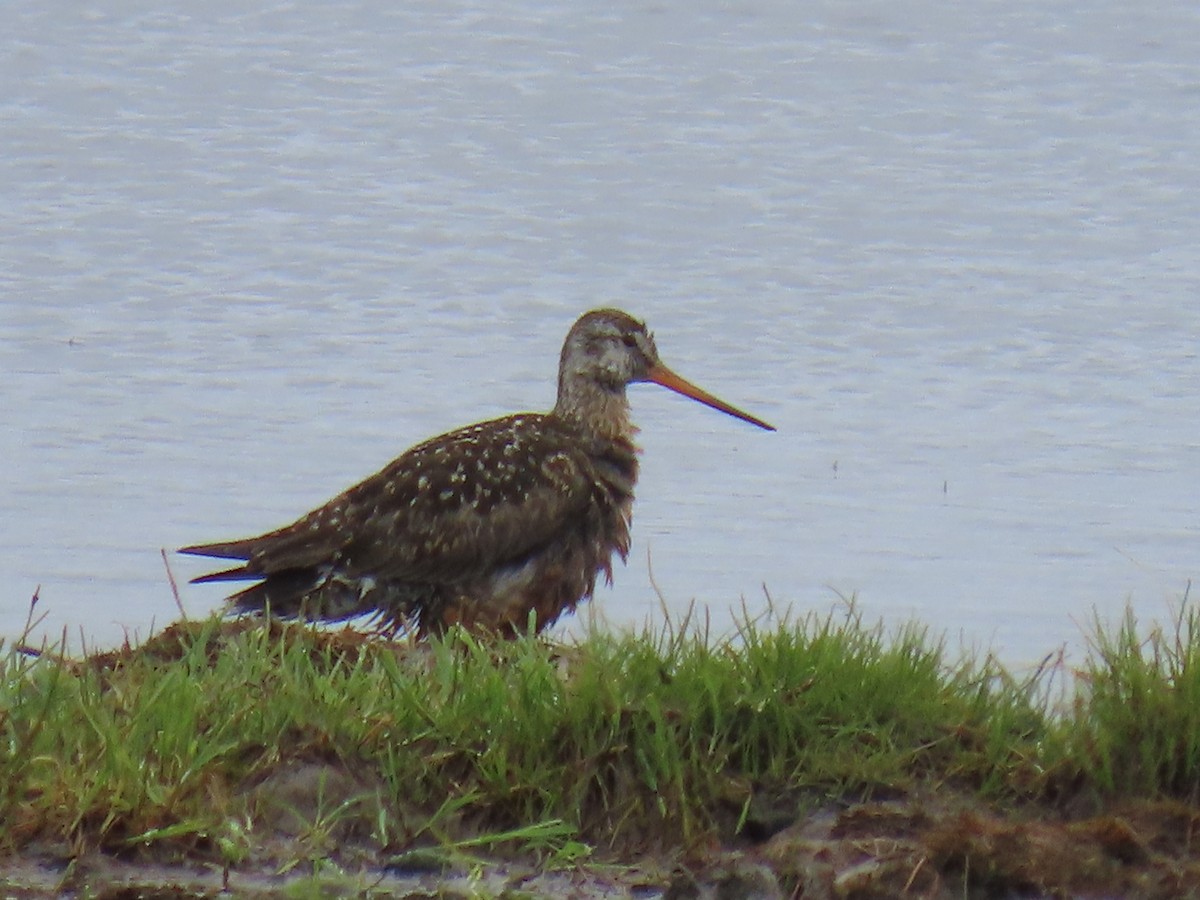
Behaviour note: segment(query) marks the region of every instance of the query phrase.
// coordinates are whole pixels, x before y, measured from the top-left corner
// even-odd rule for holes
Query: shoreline
[[[807,616],[765,632],[745,623],[734,641],[711,641],[687,623],[638,634],[597,633],[565,646],[530,637],[496,643],[459,633],[427,645],[248,619],[180,622],[144,643],[73,660],[3,649],[3,775],[0,886],[18,896],[237,896],[584,897],[813,897],[1199,896],[1200,754],[1200,618],[1182,606],[1174,624],[1141,628],[1133,618],[1093,637],[1094,655],[1076,672],[1069,704],[1055,702],[1054,666],[1017,679],[992,660],[947,662],[941,641],[917,624],[886,633],[856,617]]]

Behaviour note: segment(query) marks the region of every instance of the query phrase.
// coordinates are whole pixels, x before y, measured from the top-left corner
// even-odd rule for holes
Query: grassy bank
[[[934,896],[960,877],[964,893],[999,877],[996,850],[1012,823],[1058,823],[1060,840],[1082,846],[1097,828],[1100,852],[1185,887],[1193,873],[1191,834],[1200,775],[1200,616],[1185,608],[1169,629],[1140,629],[1131,617],[1113,631],[1096,630],[1092,652],[1065,703],[1054,666],[1018,679],[991,660],[954,661],[924,629],[912,626],[893,633],[862,623],[856,613],[804,618],[768,631],[746,625],[730,640],[713,640],[690,626],[634,635],[599,633],[567,648],[530,639],[488,645],[463,634],[421,647],[363,639],[353,633],[213,620],[177,625],[144,646],[69,662],[4,648],[0,695],[0,850],[9,860],[36,855],[70,879],[75,861],[96,858],[199,863],[217,871],[315,872],[323,865],[394,872],[438,870],[484,859],[519,859],[549,871],[643,859],[695,860],[718,849],[761,854],[786,890],[801,897],[810,871],[791,859],[786,838],[825,820],[832,838],[853,814],[895,831],[901,814],[906,841],[922,828],[918,855],[906,859],[912,896]],[[1179,843],[1170,853],[1138,829],[1129,803],[1157,813]],[[1077,877],[1112,883],[1107,856]],[[877,867],[878,891],[895,890]],[[1026,885],[1052,876],[1021,871]]]

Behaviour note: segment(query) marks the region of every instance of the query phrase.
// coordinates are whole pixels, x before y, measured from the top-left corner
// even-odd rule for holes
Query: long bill
[[[769,431],[776,431],[773,426],[723,401],[686,380],[660,363],[655,363],[647,373],[646,380],[654,383],[753,425]]]

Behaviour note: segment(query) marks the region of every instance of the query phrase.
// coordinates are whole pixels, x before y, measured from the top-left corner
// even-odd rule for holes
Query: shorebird
[[[421,636],[442,633],[452,625],[512,635],[532,628],[538,632],[591,596],[600,573],[611,583],[614,554],[625,561],[630,547],[630,523],[638,463],[625,387],[634,382],[653,382],[763,429],[774,427],[710,395],[661,364],[653,337],[642,322],[616,309],[586,312],[570,329],[561,352],[556,406],[548,414],[522,413],[463,427],[416,445],[376,473],[290,525],[253,538],[183,547],[181,553],[241,561],[236,567],[193,578],[193,583],[250,580],[258,582],[229,597],[229,613],[264,613],[283,618],[336,621],[369,614],[384,635],[414,630]]]

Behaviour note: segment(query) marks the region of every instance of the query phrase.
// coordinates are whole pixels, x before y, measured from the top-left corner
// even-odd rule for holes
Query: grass
[[[1200,612],[1187,606],[1185,598],[1168,629],[1156,624],[1143,634],[1130,610],[1115,629],[1107,632],[1097,620],[1092,626],[1092,651],[1080,676],[1082,686],[1071,712],[1048,737],[1044,755],[1051,765],[1067,769],[1099,794],[1164,795],[1195,802],[1200,794]]]
[[[576,644],[556,647],[534,637],[492,644],[460,632],[426,645],[395,644],[294,626],[213,620],[176,625],[145,645],[73,661],[0,647],[0,850],[10,855],[47,847],[72,860],[90,853],[199,861],[235,869],[252,861],[278,872],[311,871],[355,849],[398,870],[416,870],[503,855],[533,858],[550,870],[641,853],[761,841],[813,811],[942,791],[1054,817],[1085,804],[1094,811],[1130,798],[1194,803],[1200,790],[1200,615],[1184,603],[1170,628],[1140,629],[1131,614],[1110,633],[1094,624],[1091,651],[1068,704],[1052,704],[1054,665],[1019,680],[993,660],[951,660],[939,638],[914,625],[892,632],[862,622],[852,605],[843,614],[811,615],[764,630],[747,621],[732,638],[717,640],[691,621],[633,635],[599,631]]]

